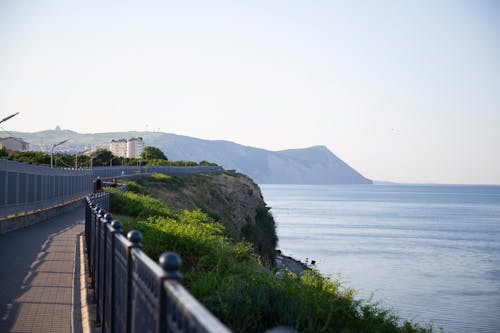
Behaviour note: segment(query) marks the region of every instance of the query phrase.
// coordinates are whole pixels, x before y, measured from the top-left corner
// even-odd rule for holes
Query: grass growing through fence
[[[293,327],[300,332],[431,332],[432,330],[407,322],[402,323],[393,313],[379,306],[354,299],[355,292],[351,289],[344,288],[339,281],[322,277],[316,271],[307,271],[301,279],[290,273],[278,276],[262,266],[249,243],[232,241],[223,225],[201,211],[176,210],[166,206],[162,202],[147,195],[129,192],[122,193],[111,189],[111,212],[125,215],[114,215],[122,221],[124,232],[133,229],[139,230],[143,235],[143,250],[155,260],[163,251],[175,251],[180,254],[183,260],[182,272],[185,278],[183,282],[193,294],[198,299],[223,322],[237,332],[262,332],[272,327],[281,326]]]

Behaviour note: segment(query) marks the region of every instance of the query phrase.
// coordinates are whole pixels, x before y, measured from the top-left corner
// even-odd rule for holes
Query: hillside
[[[79,146],[108,146],[111,139],[136,137],[141,136],[147,145],[155,146],[164,151],[170,160],[186,160],[198,162],[204,160],[214,162],[229,170],[233,169],[250,177],[258,183],[305,184],[371,184],[372,182],[344,162],[324,146],[316,146],[308,148],[272,151],[246,146],[227,141],[213,140],[206,140],[166,133],[148,132],[127,132],[105,133],[82,134],[67,130],[62,131],[51,130],[33,133],[15,133],[16,136],[21,137],[28,142],[35,148],[52,143],[58,142],[65,139],[70,139],[67,145],[77,150]]]
[[[277,238],[274,219],[268,212],[269,209],[264,201],[259,187],[251,179],[244,175],[235,173],[224,173],[216,175],[207,175],[203,174],[180,177],[171,177],[157,174],[150,178],[143,179],[130,183],[131,189],[148,194],[160,200],[170,207],[182,210],[186,209],[191,211],[199,209],[206,213],[214,219],[223,223],[233,239],[240,240],[245,239],[253,244],[256,252],[269,267],[273,266],[276,254]]]

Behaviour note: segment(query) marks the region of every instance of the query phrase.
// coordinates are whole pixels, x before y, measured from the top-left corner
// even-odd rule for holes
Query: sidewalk
[[[0,332],[65,332],[80,331],[81,327],[73,327],[73,310],[74,298],[79,300],[78,290],[74,290],[75,255],[77,255],[78,238],[84,231],[84,210],[83,206],[72,211],[49,220],[26,228],[17,230],[0,236]]]

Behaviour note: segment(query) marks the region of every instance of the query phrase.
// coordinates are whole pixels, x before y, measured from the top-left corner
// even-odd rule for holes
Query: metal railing
[[[109,208],[109,193],[98,193],[87,197],[85,226],[86,246],[91,284],[95,301],[97,305],[97,320],[100,326],[101,332],[151,332],[230,333],[229,329],[225,326],[190,294],[180,283],[181,277],[179,270],[181,263],[180,257],[172,252],[163,253],[157,264],[141,250],[141,233],[137,231],[130,231],[126,238],[121,234],[121,224],[118,220],[113,221]]]
[[[161,173],[172,176],[180,176],[203,173],[210,174],[221,173],[224,169],[219,166],[169,166],[147,167],[122,166],[104,167],[99,167],[91,169],[51,168],[47,166],[35,165],[0,159],[0,219],[45,209],[78,199],[83,198],[93,192],[95,177],[100,176],[103,180],[120,179],[134,179],[148,176],[154,173]]]
[[[44,166],[38,166],[7,160],[0,160],[0,218],[27,213],[48,208],[84,197],[93,191],[93,187],[92,182],[94,173],[90,170],[79,170],[56,168],[52,168]]]

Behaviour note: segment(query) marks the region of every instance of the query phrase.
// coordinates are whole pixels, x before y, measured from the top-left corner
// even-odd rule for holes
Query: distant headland
[[[158,147],[168,156],[169,160],[210,161],[222,166],[226,169],[233,169],[249,176],[258,183],[281,184],[373,184],[372,180],[366,178],[343,161],[324,146],[315,146],[307,148],[273,151],[241,145],[233,142],[220,140],[206,140],[168,133],[154,132],[115,132],[83,134],[69,130],[56,129],[30,133],[26,132],[13,132],[14,135],[30,143],[31,149],[43,150],[43,146],[63,140],[69,139],[67,145],[75,150],[84,147],[109,147],[111,140],[132,137],[142,137],[146,145]]]

